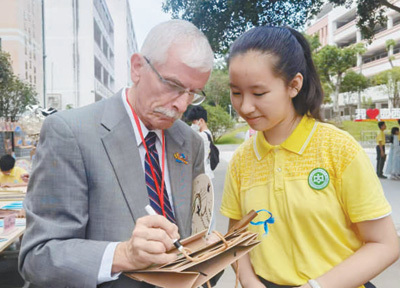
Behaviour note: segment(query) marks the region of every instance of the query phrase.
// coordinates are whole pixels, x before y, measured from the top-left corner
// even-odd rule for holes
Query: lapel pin
[[[174,152],[174,157],[176,160],[176,162],[181,163],[188,164],[188,160],[187,162],[185,155],[182,153],[180,153],[176,152],[175,154]]]

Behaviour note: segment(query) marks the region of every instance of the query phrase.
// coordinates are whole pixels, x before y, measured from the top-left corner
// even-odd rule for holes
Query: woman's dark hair
[[[398,132],[399,132],[399,127],[393,127],[391,130],[390,144],[391,143],[393,143],[393,138],[395,137],[395,133]]]
[[[265,54],[270,54],[276,56],[279,60],[274,63],[274,73],[285,81],[286,85],[290,83],[297,73],[301,73],[303,77],[303,85],[297,96],[293,98],[294,107],[297,113],[301,115],[309,114],[316,119],[321,120],[320,107],[323,101],[323,92],[320,80],[313,62],[311,54],[311,50],[307,41],[302,34],[293,29],[285,27],[276,27],[265,26],[254,28],[246,32],[235,41],[230,48],[228,60],[228,65],[235,56],[251,51],[255,51]]]

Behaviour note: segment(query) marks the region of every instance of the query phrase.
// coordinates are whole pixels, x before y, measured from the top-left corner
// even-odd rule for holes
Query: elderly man
[[[126,277],[120,273],[174,260],[176,256],[165,253],[174,245],[171,239],[190,236],[191,230],[191,192],[192,180],[199,174],[204,172],[203,140],[179,119],[189,104],[200,104],[205,97],[203,89],[211,73],[213,62],[213,53],[205,36],[191,23],[180,20],[173,20],[158,25],[150,31],[140,52],[131,56],[131,71],[132,87],[121,91],[111,98],[82,108],[57,113],[48,117],[43,126],[25,203],[27,214],[27,228],[22,245],[19,264],[22,275],[34,287],[134,287],[153,287]],[[159,215],[147,216],[144,208],[150,204]],[[186,161],[175,158],[177,154]]]

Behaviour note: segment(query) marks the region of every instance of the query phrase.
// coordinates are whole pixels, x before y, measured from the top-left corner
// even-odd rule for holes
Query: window
[[[101,82],[102,80],[102,66],[99,60],[95,57],[95,77],[97,80]]]
[[[101,47],[101,31],[97,23],[96,22],[95,18],[94,20],[94,39],[98,46]]]
[[[107,59],[108,57],[108,45],[105,38],[103,36],[103,53],[106,57]]]
[[[108,72],[104,69],[103,70],[103,83],[107,88],[109,85],[109,76]]]

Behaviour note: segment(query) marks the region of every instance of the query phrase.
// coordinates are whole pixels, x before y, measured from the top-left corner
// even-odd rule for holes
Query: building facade
[[[53,107],[57,109],[65,109],[79,107],[107,98],[115,93],[114,24],[105,0],[90,0],[86,1],[72,0],[45,0],[46,73],[47,84],[46,107]]]
[[[42,1],[38,0],[2,0],[0,4],[1,5],[0,14],[0,42],[2,50],[10,54],[12,62],[13,72],[22,80],[32,85],[38,94],[38,99],[42,105],[44,100],[43,95],[43,73],[42,18]]]
[[[357,66],[353,67],[354,71],[362,74],[367,77],[372,77],[381,72],[392,68],[388,58],[394,55],[393,66],[400,66],[400,14],[393,10],[387,8],[387,15],[388,19],[385,25],[377,27],[375,36],[373,40],[370,44],[363,40],[361,34],[356,25],[356,7],[346,8],[342,6],[338,7],[334,7],[330,4],[326,4],[314,20],[310,22],[306,30],[307,35],[318,34],[322,46],[329,45],[336,45],[339,47],[344,47],[358,43],[364,43],[367,50],[365,54],[358,57]],[[367,89],[363,91],[361,97],[370,101],[374,104],[376,108],[391,108],[392,104],[388,96],[387,88],[383,86],[375,86]],[[340,112],[342,116],[348,116],[354,113],[358,103],[359,96],[354,94],[344,93],[340,93],[339,100]],[[386,47],[385,42],[390,39],[395,40],[396,44],[390,51],[386,51]],[[333,114],[328,104],[325,110],[328,112],[327,118]],[[400,6],[400,1],[392,1],[396,6]]]
[[[131,13],[131,8],[128,0],[107,0],[107,4],[113,17],[115,30],[119,32],[114,35],[115,44],[115,87],[119,89],[125,86],[130,86],[132,83],[130,76],[130,58],[132,54],[138,52],[138,48]]]

